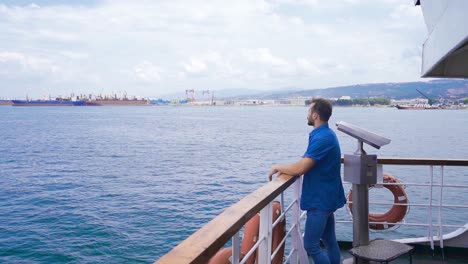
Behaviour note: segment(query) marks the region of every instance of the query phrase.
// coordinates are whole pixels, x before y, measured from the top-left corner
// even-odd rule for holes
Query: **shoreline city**
[[[33,99],[26,97],[26,100],[6,99],[0,98],[0,105],[23,106],[101,106],[120,105],[131,106],[154,105],[191,106],[308,106],[313,96],[290,97],[278,99],[259,99],[253,98],[247,99],[238,97],[236,98],[204,98],[197,101],[193,95],[182,99],[173,99],[169,100],[161,99],[153,99],[133,96],[129,98],[125,93],[122,95],[101,95],[95,96],[91,94],[87,95],[76,95],[72,94],[67,97],[51,97],[40,99]],[[441,98],[437,100],[432,99],[426,96],[426,98],[392,99],[383,97],[353,98],[350,96],[342,96],[338,98],[325,98],[332,102],[335,106],[350,107],[396,107],[399,109],[468,109],[468,98],[448,99]]]

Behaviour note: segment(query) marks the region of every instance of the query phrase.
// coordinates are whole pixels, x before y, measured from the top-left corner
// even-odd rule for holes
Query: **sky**
[[[0,1],[0,98],[36,98],[74,94],[127,94],[131,96],[158,98],[168,94],[184,94],[187,89],[216,91],[226,89],[252,89],[262,91],[284,89],[315,89],[365,83],[420,81],[422,44],[428,36],[420,8],[411,0],[261,0],[214,1],[210,0],[70,0]]]

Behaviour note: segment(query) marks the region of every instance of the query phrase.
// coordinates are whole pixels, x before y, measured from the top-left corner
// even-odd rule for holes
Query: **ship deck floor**
[[[434,259],[431,255],[427,255],[413,254],[413,258],[412,263],[415,264],[464,264],[468,263],[468,259],[460,257],[461,258],[445,258],[445,260],[443,260],[439,257],[434,257]],[[399,258],[388,263],[393,264],[406,264],[410,263],[409,258],[408,256],[403,256]],[[342,254],[343,264],[352,264],[352,260],[350,263],[345,260],[351,260],[352,256],[346,251],[347,252],[342,252]],[[380,263],[378,262],[370,262],[370,264],[376,263]]]
[[[412,254],[412,263],[415,264],[464,264],[468,263],[468,251],[462,248],[445,248],[443,253],[437,246],[433,252],[428,246],[416,245],[414,250]],[[353,263],[344,261],[347,260],[352,260],[352,255],[348,251],[351,247],[351,242],[339,242],[343,264]],[[392,264],[405,264],[410,263],[408,255],[404,255],[388,263]],[[377,262],[369,262],[372,263],[379,263]]]

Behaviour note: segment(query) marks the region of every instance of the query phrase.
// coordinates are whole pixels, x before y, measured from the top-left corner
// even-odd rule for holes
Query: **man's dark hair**
[[[332,106],[331,102],[325,99],[321,98],[315,98],[311,100],[313,105],[311,108],[312,112],[317,112],[320,117],[321,120],[327,122],[332,114]]]

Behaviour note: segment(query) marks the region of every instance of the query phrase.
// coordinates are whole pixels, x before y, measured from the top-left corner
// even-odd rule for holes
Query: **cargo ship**
[[[139,99],[135,97],[129,99],[125,94],[123,97],[113,96],[98,96],[94,98],[91,95],[87,96],[82,95],[76,96],[73,94],[69,97],[58,97],[54,99],[30,100],[32,99],[20,100],[13,100],[9,101],[9,105],[18,106],[129,106],[150,105],[150,100],[146,99]]]
[[[440,107],[432,105],[424,104],[418,104],[416,105],[396,105],[396,108],[400,110],[434,110],[441,109]]]
[[[415,90],[420,93],[422,96],[426,98],[428,103],[421,103],[405,105],[396,105],[396,108],[400,110],[431,110],[442,109],[437,105],[433,105],[434,100],[429,97],[421,91],[418,89]]]
[[[58,99],[54,100],[12,100],[12,106],[85,106],[87,105],[85,101],[77,100],[79,101],[74,101],[63,99]]]
[[[103,106],[108,105],[121,106],[125,106],[146,105],[150,105],[150,101],[146,99],[127,99],[123,98],[125,99],[97,99],[93,100],[85,101],[86,105],[93,106]]]
[[[150,100],[146,99],[139,99],[135,97],[128,98],[126,92],[121,97],[116,94],[109,96],[105,96],[101,95],[95,96],[95,97],[91,95],[87,96],[82,95],[75,97],[79,100],[84,100],[88,106],[139,106],[150,105]]]

